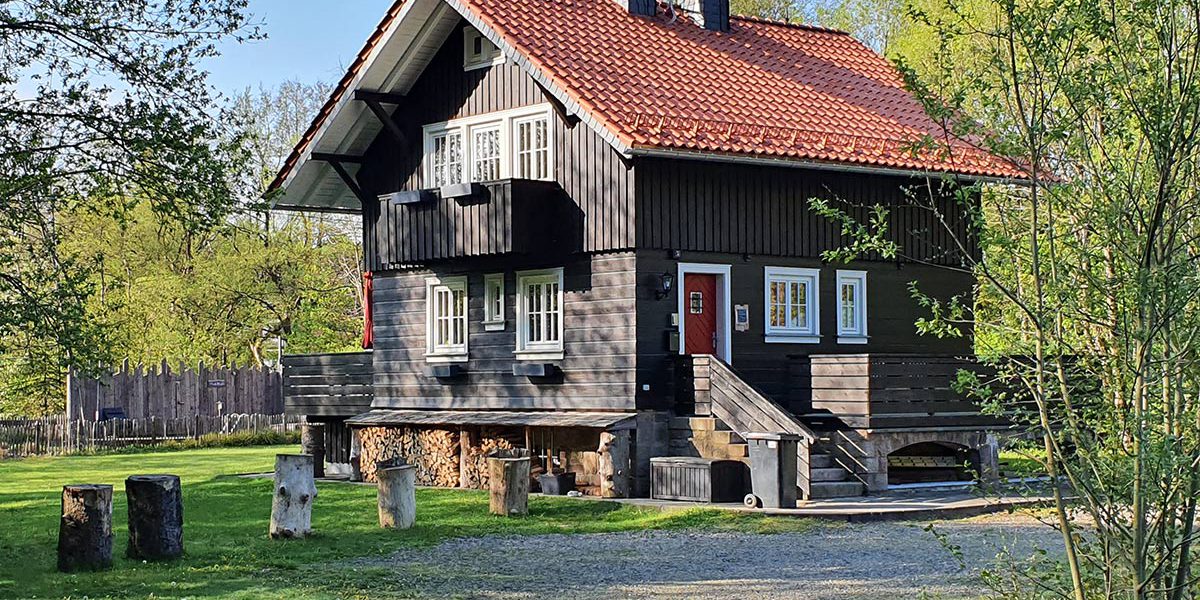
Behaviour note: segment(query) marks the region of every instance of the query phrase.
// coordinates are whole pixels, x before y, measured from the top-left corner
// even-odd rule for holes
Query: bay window
[[[424,129],[425,160],[423,170],[427,187],[438,188],[447,185],[471,182],[482,182],[513,178],[546,180],[553,177],[553,150],[551,142],[550,107],[543,105],[473,116],[442,123],[427,125]]]

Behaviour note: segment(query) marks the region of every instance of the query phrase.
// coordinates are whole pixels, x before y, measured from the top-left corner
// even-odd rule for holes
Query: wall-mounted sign
[[[221,388],[226,387],[226,380],[207,380],[207,388]]]
[[[703,314],[703,294],[698,291],[694,291],[689,294],[689,310],[690,314]]]
[[[735,330],[742,332],[748,331],[750,326],[749,319],[749,305],[745,304],[739,304],[734,307]]]

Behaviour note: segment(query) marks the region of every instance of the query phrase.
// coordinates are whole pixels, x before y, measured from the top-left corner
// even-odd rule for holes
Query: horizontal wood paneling
[[[372,352],[355,352],[306,355],[285,355],[283,362],[283,395],[287,413],[300,415],[345,417],[359,414],[369,409],[373,398],[374,357]]]
[[[637,164],[637,247],[760,255],[819,258],[824,251],[842,247],[850,241],[841,234],[840,226],[810,211],[810,198],[826,198],[861,222],[866,222],[871,206],[882,205],[889,209],[889,236],[911,259],[938,264],[960,265],[964,255],[977,256],[979,249],[967,233],[956,202],[948,193],[930,193],[942,184],[917,178],[780,167],[664,159],[644,159]],[[965,248],[959,249],[954,237],[965,241]],[[870,253],[861,258],[872,260],[881,258]],[[935,212],[945,217],[944,226]],[[936,196],[936,203],[930,204],[931,195]]]
[[[633,254],[564,257],[564,336],[565,356],[556,363],[562,371],[561,378],[542,383],[512,374],[516,335],[516,271],[557,266],[545,261],[498,259],[492,262],[460,261],[434,269],[385,272],[375,276],[375,407],[385,408],[438,409],[530,409],[631,410],[635,407],[636,366],[634,281],[636,264]],[[431,275],[446,276],[468,274],[468,303],[469,361],[461,364],[466,375],[447,381],[425,376],[426,278]],[[483,330],[483,276],[500,272],[505,273],[506,303],[506,328],[502,331]]]

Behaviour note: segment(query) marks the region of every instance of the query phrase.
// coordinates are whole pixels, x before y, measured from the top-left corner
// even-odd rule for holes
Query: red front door
[[[717,287],[717,276],[709,274],[684,274],[684,318],[685,354],[717,354],[716,338],[718,305],[716,293]]]

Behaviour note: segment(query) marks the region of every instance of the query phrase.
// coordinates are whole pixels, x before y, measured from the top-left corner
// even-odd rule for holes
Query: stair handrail
[[[710,370],[720,369],[734,384],[740,384],[744,396],[753,401],[758,409],[777,426],[778,431],[773,431],[765,433],[787,433],[799,435],[809,443],[815,442],[819,437],[795,416],[767,396],[760,390],[740,376],[730,365],[714,355],[700,355],[709,357]],[[717,395],[713,395],[711,400],[714,405],[720,403],[727,412],[740,408],[735,406],[725,406],[724,402],[719,402]],[[750,431],[738,433],[756,433]]]

